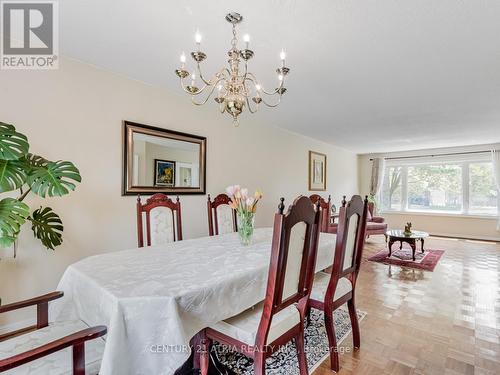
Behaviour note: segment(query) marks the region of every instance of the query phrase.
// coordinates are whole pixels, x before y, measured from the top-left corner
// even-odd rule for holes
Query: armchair
[[[383,217],[378,216],[374,216],[374,205],[371,201],[368,205],[367,220],[366,235],[367,239],[370,235],[386,234],[388,226]]]
[[[371,235],[377,235],[381,234],[384,235],[387,231],[388,226],[383,217],[378,216],[374,216],[374,204],[369,202],[368,207],[367,215],[366,234],[366,239]],[[326,229],[322,229],[323,232],[333,233],[336,234],[338,227],[338,223],[330,223]],[[342,201],[342,207],[345,207],[346,204],[345,195]]]
[[[88,327],[83,321],[76,321],[48,323],[48,302],[63,297],[63,292],[56,291],[51,293],[27,300],[6,305],[0,306],[0,313],[12,311],[31,306],[37,306],[37,320],[35,325],[5,334],[0,336],[0,373],[12,374],[21,372],[25,373],[42,375],[48,373],[60,375],[66,374],[85,375],[86,366],[90,374],[98,374],[100,362],[104,348],[104,341],[96,339],[105,335],[107,331],[105,326]],[[72,359],[68,349],[72,347]],[[84,344],[91,340],[87,346]],[[8,371],[17,368],[17,370]]]

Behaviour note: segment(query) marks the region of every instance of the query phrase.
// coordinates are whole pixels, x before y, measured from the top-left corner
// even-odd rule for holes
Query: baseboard
[[[429,232],[430,236],[447,238],[451,238],[469,240],[475,240],[493,242],[500,242],[500,235],[499,237],[493,236],[479,236],[471,235],[457,234],[438,232]],[[379,236],[374,234],[369,236],[369,239],[376,236]]]
[[[3,325],[0,326],[0,335],[19,330],[20,329],[31,326],[37,323],[35,319],[27,319],[25,320]]]
[[[500,242],[500,237],[492,236],[479,236],[473,235],[455,234],[449,233],[435,232],[431,232],[430,235],[432,236],[449,238],[453,238],[469,240],[477,240],[495,242]]]

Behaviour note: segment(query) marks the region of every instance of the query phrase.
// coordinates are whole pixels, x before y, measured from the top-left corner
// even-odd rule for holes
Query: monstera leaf
[[[31,168],[42,167],[46,167],[49,162],[48,160],[38,155],[32,154],[33,153],[29,153],[25,156],[26,164]]]
[[[38,238],[46,248],[54,250],[54,248],[62,243],[62,236],[63,226],[60,217],[48,207],[43,208],[41,207],[34,211],[31,217],[27,218],[32,222],[32,229],[36,238]]]
[[[7,160],[16,160],[21,158],[28,153],[29,145],[26,136],[22,134],[17,132],[14,126],[1,122],[0,123],[0,159]]]
[[[4,160],[0,159],[0,193],[11,191],[20,188],[26,181],[27,176],[25,172],[27,165],[23,159],[17,160]]]
[[[75,182],[81,182],[81,177],[77,168],[70,161],[58,161],[54,162],[44,162],[39,165],[31,165],[32,169],[28,176],[28,182],[33,192],[42,197],[62,196],[68,194],[70,191],[75,189]]]
[[[29,207],[24,203],[12,198],[7,198],[0,200],[0,247],[9,247],[16,239],[21,227],[25,222],[29,215]]]

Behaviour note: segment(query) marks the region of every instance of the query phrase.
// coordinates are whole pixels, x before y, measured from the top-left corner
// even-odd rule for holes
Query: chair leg
[[[338,351],[335,332],[333,314],[333,310],[325,307],[324,313],[325,315],[325,326],[327,333],[329,344],[330,360],[331,364],[331,368],[334,372],[338,372],[340,368],[339,364],[339,360]]]
[[[254,375],[265,375],[265,354],[263,350],[259,350],[259,352],[255,353],[254,360]]]
[[[193,352],[193,368],[196,369],[200,369],[201,347],[202,334],[201,332],[197,334],[196,334],[191,341],[192,348]]]
[[[360,348],[360,334],[358,318],[355,305],[354,296],[352,296],[354,297],[347,302],[352,329],[353,340],[353,344],[354,348]]]
[[[73,374],[76,375],[85,375],[85,343],[80,343],[73,346]]]
[[[309,304],[306,308],[305,312],[306,320],[306,325],[309,326],[311,322],[311,307]]]
[[[297,351],[298,358],[299,370],[300,375],[308,375],[308,370],[305,349],[304,333],[302,330],[302,332],[298,334],[295,338],[295,342]]]
[[[210,356],[210,354],[211,340],[205,337],[201,340],[200,355],[200,365],[201,375],[208,375]]]

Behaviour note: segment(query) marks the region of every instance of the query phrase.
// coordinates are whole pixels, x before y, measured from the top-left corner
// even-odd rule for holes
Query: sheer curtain
[[[374,157],[372,167],[372,172],[370,184],[370,194],[373,198],[377,195],[381,188],[383,183],[385,167],[385,159],[380,157],[375,159]]]
[[[493,172],[496,184],[497,189],[500,195],[500,150],[492,150],[492,156]],[[498,209],[498,213],[497,230],[499,230],[500,232],[500,206]]]

